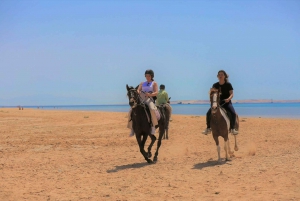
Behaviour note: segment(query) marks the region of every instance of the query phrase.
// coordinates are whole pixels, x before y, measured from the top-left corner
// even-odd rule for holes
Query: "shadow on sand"
[[[227,162],[231,162],[229,161],[224,160],[226,159],[222,159],[221,162],[210,160],[206,162],[202,163],[195,164],[193,168],[194,169],[198,169],[200,170],[204,168],[218,166],[226,164],[231,165],[231,164]]]
[[[144,163],[137,163],[129,164],[125,165],[117,166],[113,169],[108,170],[105,172],[109,173],[118,172],[118,171],[132,168],[140,168],[151,165],[152,164],[150,164],[146,162]]]

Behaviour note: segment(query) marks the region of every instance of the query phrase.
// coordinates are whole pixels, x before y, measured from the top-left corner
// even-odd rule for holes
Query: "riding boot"
[[[132,128],[129,136],[130,137],[134,136],[134,130]]]
[[[155,131],[155,126],[154,126],[152,127],[151,128],[151,134],[154,135],[156,130]]]

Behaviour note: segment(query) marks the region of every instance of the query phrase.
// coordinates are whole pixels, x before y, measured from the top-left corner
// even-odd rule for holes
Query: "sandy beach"
[[[129,138],[129,131],[126,127],[127,113],[83,111],[67,111],[34,109],[0,108],[0,201],[37,200],[58,201],[78,200],[174,200],[300,200],[300,119],[250,118],[240,117],[240,132],[237,139],[239,148],[231,162],[225,162],[224,143],[221,138],[221,156],[223,161],[218,164],[216,147],[211,135],[206,136],[200,133],[205,127],[205,116],[195,116],[173,115],[169,133],[171,139],[162,141],[157,163],[149,165],[141,155],[135,137]],[[233,136],[230,142],[233,148]]]

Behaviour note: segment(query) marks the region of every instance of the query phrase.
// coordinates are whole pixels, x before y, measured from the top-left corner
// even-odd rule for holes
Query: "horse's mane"
[[[213,93],[218,92],[218,89],[212,88],[210,88],[209,95],[211,95]]]

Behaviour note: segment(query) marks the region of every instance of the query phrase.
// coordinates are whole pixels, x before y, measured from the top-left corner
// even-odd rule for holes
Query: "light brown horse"
[[[218,162],[221,162],[220,151],[219,141],[218,137],[220,136],[224,138],[224,148],[226,157],[226,161],[231,161],[230,157],[234,157],[234,152],[230,150],[230,146],[228,134],[229,134],[230,122],[228,117],[226,114],[226,112],[219,103],[220,103],[220,95],[221,93],[219,88],[219,90],[212,88],[210,91],[211,113],[211,121],[210,121],[212,133],[214,139],[217,147],[218,157]],[[236,120],[235,129],[239,129],[239,124],[238,115],[236,115]],[[236,139],[236,135],[234,135],[235,141],[235,146],[234,150],[238,152],[238,148]]]

